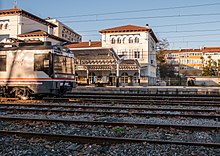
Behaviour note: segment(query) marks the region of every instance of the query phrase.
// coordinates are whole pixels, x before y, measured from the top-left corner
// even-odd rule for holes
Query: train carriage
[[[31,96],[37,96],[46,94],[47,95],[60,95],[71,89],[75,86],[75,81],[74,54],[69,51],[68,49],[61,46],[53,45],[49,42],[43,42],[37,41],[37,42],[5,43],[0,43],[0,85],[3,96],[12,97],[28,98]]]

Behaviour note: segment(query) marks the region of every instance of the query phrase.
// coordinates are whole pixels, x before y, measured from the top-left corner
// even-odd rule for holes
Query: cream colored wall
[[[18,16],[0,16],[0,24],[3,24],[3,28],[0,30],[0,34],[2,35],[5,34],[9,34],[9,37],[14,37],[16,38],[18,33],[20,32],[18,25],[19,25],[19,21],[17,20],[19,20]],[[8,29],[4,29],[4,25],[7,23],[8,23]],[[3,20],[9,20],[8,22],[3,22]]]
[[[30,19],[26,17],[22,16],[20,17],[21,21],[20,22],[22,26],[21,28],[21,32],[19,33],[25,33],[36,30],[42,30],[48,32],[48,26],[38,22]]]
[[[55,19],[48,19],[47,21],[52,23],[58,26],[54,28],[54,35],[55,35],[61,38],[68,40],[72,42],[80,42],[81,40],[76,37],[80,37],[81,39],[81,36],[74,32],[72,29],[65,25]],[[64,33],[64,35],[66,34],[68,36],[67,38],[62,36],[63,32],[62,34],[62,31],[64,27],[68,28],[68,31],[72,32],[71,33],[71,35],[68,33]],[[74,39],[73,40],[73,41],[68,39],[70,38],[69,37]]]
[[[112,33],[102,34],[102,46],[104,47],[113,48],[119,56],[120,55],[121,55],[123,51],[127,51],[127,57],[125,58],[134,59],[134,51],[140,51],[140,57],[138,60],[142,67],[143,66],[148,66],[147,75],[147,76],[156,78],[156,65],[157,67],[156,60],[156,49],[155,51],[156,44],[154,40],[148,32],[127,32],[123,33]],[[128,40],[131,36],[133,39],[133,41],[135,37],[139,37],[139,43],[129,43]],[[115,44],[111,44],[111,39],[114,37],[116,39],[116,43]],[[117,42],[117,38],[120,37],[121,39],[121,44],[118,44]],[[126,39],[126,41],[123,45],[123,40],[124,36]],[[150,61],[153,60],[153,62]]]
[[[126,51],[127,53],[127,58],[131,58],[134,59],[134,51],[140,51],[140,58],[138,59],[141,64],[147,64],[148,62],[148,37],[147,33],[137,32],[129,33],[112,33],[104,34],[102,35],[102,39],[103,47],[110,47],[114,49],[118,55],[121,55],[123,51]],[[125,38],[125,43],[118,44],[117,42],[117,38],[121,38],[122,43],[123,42],[123,38]],[[134,38],[137,37],[139,38],[139,43],[134,43]],[[111,44],[111,39],[114,38],[116,39],[116,43],[115,44]],[[133,39],[133,43],[129,43],[129,38],[132,37]]]
[[[0,34],[9,34],[9,37],[17,38],[17,35],[20,34],[30,32],[30,31],[41,30],[48,32],[48,26],[38,22],[30,19],[26,17],[18,15],[14,15],[12,16],[0,16],[0,21],[3,20],[9,20],[9,22],[8,29],[6,30],[4,29],[0,30]],[[1,25],[1,21],[0,23]]]

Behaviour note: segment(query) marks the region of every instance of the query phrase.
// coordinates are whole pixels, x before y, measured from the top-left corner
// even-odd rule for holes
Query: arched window
[[[128,74],[125,72],[124,71],[121,75],[120,80],[121,83],[128,83]]]
[[[0,31],[3,27],[3,24],[0,24]]]
[[[117,43],[120,44],[121,44],[121,39],[119,38],[117,38]]]
[[[5,27],[5,29],[8,29],[8,24],[6,22]]]
[[[133,40],[131,36],[129,39],[129,43],[133,43]]]
[[[125,42],[126,44],[126,37],[124,37],[122,41],[124,45]]]
[[[137,37],[135,37],[135,43],[139,43],[139,38]]]
[[[116,42],[114,38],[111,39],[111,44],[115,44],[115,42]]]

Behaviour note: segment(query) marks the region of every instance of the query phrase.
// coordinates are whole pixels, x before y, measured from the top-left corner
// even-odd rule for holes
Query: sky
[[[89,41],[87,40],[97,41],[101,39],[101,36],[99,30],[131,24],[133,25],[144,26],[147,24],[152,28],[159,40],[163,39],[167,39],[169,43],[168,49],[191,48],[197,48],[215,46],[220,46],[220,1],[218,0],[162,0],[92,0],[17,0],[17,7],[29,12],[42,18],[52,17],[57,19],[68,26],[81,35],[82,35],[83,41]],[[14,8],[14,0],[0,0],[0,10]]]

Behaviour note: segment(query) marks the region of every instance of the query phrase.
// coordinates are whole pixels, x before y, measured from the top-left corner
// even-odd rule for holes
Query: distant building
[[[21,9],[15,8],[11,9],[5,10],[0,10],[0,42],[5,39],[8,38],[14,38],[24,40],[34,40],[49,41],[53,43],[51,44],[58,44],[62,42],[67,42],[70,40],[60,37],[55,34],[55,28],[58,27],[57,25],[47,21],[41,18]]]
[[[47,21],[56,25],[57,27],[54,28],[54,32],[53,34],[59,37],[69,41],[72,42],[81,42],[82,40],[82,36],[77,33],[73,30],[59,21],[55,19],[47,18],[46,17],[46,21]]]
[[[115,51],[120,57],[124,57],[124,59],[137,59],[139,62],[141,66],[141,83],[143,84],[154,85],[156,81],[156,70],[157,66],[156,59],[156,44],[158,40],[153,31],[148,25],[144,26],[128,25],[124,25],[126,26],[122,26],[111,28],[106,29],[99,31],[102,35],[102,46],[105,47],[112,47]]]
[[[212,62],[212,63],[216,62],[218,68],[220,65],[220,47],[202,47],[204,48],[196,49],[189,49],[169,50],[164,50],[163,52],[165,56],[165,60],[167,64],[173,66],[177,75],[192,76],[200,76],[202,73],[202,67],[207,65],[207,63],[211,58]]]

